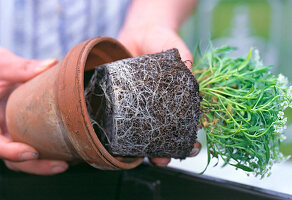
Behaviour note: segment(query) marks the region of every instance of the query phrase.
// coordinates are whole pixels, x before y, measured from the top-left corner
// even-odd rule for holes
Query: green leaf
[[[240,164],[230,164],[233,166],[237,168],[239,168],[245,171],[249,172],[253,172],[253,169],[244,165]]]

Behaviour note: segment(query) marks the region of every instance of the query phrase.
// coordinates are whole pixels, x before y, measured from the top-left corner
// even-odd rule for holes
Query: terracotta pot
[[[26,143],[36,148],[40,154],[40,158],[45,159],[56,159],[69,161],[84,160],[94,167],[101,169],[127,169],[134,168],[142,162],[143,158],[122,158],[111,156],[103,146],[95,133],[90,121],[86,106],[84,95],[84,85],[87,81],[84,77],[90,76],[90,72],[85,72],[101,64],[131,57],[130,53],[118,42],[112,38],[104,37],[99,37],[84,42],[76,46],[69,51],[64,60],[52,68],[22,85],[13,92],[9,98],[7,106],[6,115],[8,130],[11,136],[14,141]]]

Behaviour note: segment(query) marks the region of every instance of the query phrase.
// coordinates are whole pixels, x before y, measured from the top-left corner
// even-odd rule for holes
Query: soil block
[[[163,157],[184,158],[188,156],[195,142],[197,133],[197,125],[201,114],[200,107],[199,85],[194,77],[185,65],[181,58],[177,49],[172,49],[165,52],[121,60],[96,67],[93,75],[88,85],[85,90],[85,97],[92,124],[100,140],[111,154],[115,156],[130,156],[141,157],[145,156],[154,157]]]

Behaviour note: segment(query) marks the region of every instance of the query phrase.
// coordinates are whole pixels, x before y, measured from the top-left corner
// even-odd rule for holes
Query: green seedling
[[[265,66],[259,58],[259,54],[257,50],[250,50],[246,58],[234,58],[230,57],[230,52],[235,49],[227,46],[220,48],[212,48],[205,53],[194,65],[193,70],[194,74],[200,85],[200,93],[202,97],[201,108],[203,112],[201,119],[201,125],[204,129],[206,133],[208,150],[208,165],[211,158],[215,158],[222,159],[226,165],[228,164],[245,171],[261,177],[269,176],[273,164],[287,159],[279,150],[279,145],[285,138],[283,132],[286,127],[287,118],[284,115],[284,110],[289,107],[292,107],[292,87],[289,87],[287,78],[282,75],[276,76],[270,72],[271,66]]]

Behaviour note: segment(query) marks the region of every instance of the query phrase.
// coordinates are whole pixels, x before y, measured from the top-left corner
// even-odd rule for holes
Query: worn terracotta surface
[[[100,169],[129,169],[135,167],[141,163],[144,158],[116,158],[110,155],[100,142],[91,125],[84,98],[84,71],[92,69],[101,64],[131,57],[130,53],[119,43],[114,39],[106,37],[99,37],[84,42],[76,46],[69,51],[64,60],[49,70],[22,85],[13,92],[9,98],[7,106],[6,115],[8,130],[14,141],[24,142],[36,148],[39,152],[41,158],[71,161],[83,159],[91,165]]]

